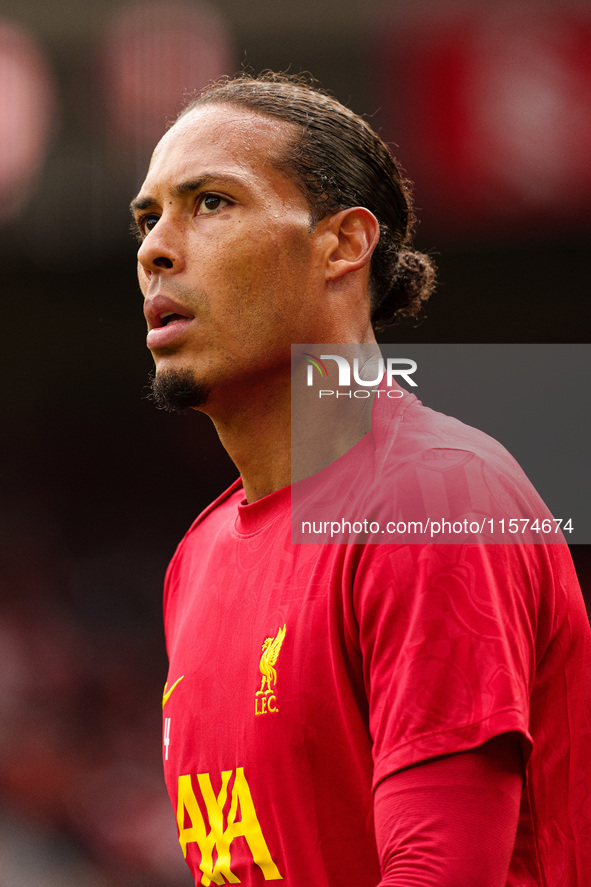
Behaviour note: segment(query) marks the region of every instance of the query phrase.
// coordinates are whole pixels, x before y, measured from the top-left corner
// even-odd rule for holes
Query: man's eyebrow
[[[241,177],[228,173],[223,172],[217,173],[214,172],[210,173],[206,173],[196,179],[187,180],[172,187],[169,193],[171,197],[178,198],[214,185],[219,185],[226,181],[230,183],[238,184],[243,183]],[[153,206],[158,205],[159,201],[155,198],[148,196],[143,198],[138,196],[130,203],[130,209],[132,214],[149,208]]]
[[[142,198],[137,197],[130,204],[130,210],[133,216],[138,212],[146,209],[150,207],[150,206],[154,206],[157,201],[153,198],[150,197]]]

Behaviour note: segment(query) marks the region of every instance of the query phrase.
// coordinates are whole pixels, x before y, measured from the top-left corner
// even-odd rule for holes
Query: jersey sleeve
[[[505,887],[517,829],[522,783],[520,752],[513,734],[496,738],[474,750],[431,760],[397,773],[382,781],[376,789],[374,806],[376,837],[382,875],[379,887],[450,887],[478,883],[479,887]]]
[[[540,590],[544,583],[544,546],[512,545],[415,545],[393,546],[367,546],[358,562],[354,606],[357,619],[374,759],[374,787],[383,779],[404,767],[439,756],[471,749],[502,733],[513,732],[520,734],[525,764],[533,748],[529,720],[529,700],[537,659],[543,651],[544,616],[540,609]]]

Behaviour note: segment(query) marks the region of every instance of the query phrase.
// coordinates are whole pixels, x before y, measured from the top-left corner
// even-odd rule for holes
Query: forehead
[[[286,175],[277,170],[277,164],[286,146],[295,136],[298,130],[292,124],[235,106],[211,104],[196,108],[186,114],[164,135],[153,153],[147,176],[140,193],[151,192],[155,189],[176,184],[179,180],[214,174],[239,174],[247,184],[271,176],[289,181]]]

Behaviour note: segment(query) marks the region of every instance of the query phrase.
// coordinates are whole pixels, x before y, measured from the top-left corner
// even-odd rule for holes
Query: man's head
[[[370,281],[371,317],[374,328],[379,330],[403,316],[418,317],[434,286],[435,271],[430,259],[412,248],[412,237],[414,221],[409,183],[405,180],[389,150],[372,128],[361,118],[332,97],[313,86],[303,77],[267,72],[255,78],[245,74],[234,79],[224,79],[208,87],[181,112],[179,119],[196,108],[211,104],[229,104],[292,124],[294,128],[294,136],[279,159],[279,166],[298,184],[309,204],[313,223],[346,207],[362,206],[370,210],[379,222],[380,238],[373,252]]]
[[[156,147],[145,182],[132,206],[142,243],[138,255],[140,280],[149,328],[148,343],[157,365],[155,394],[161,393],[165,405],[201,406],[214,391],[215,408],[234,403],[262,383],[264,396],[268,395],[270,380],[289,381],[289,345],[294,342],[365,342],[373,340],[370,318],[381,326],[397,313],[415,314],[429,290],[433,272],[428,259],[410,249],[410,211],[407,191],[388,151],[368,125],[331,98],[299,82],[275,74],[261,79],[241,78],[211,87],[186,109]]]

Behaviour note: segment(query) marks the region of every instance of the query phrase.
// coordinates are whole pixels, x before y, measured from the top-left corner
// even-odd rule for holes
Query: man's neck
[[[247,501],[254,502],[298,480],[315,474],[351,449],[370,430],[372,398],[321,396],[317,386],[307,386],[305,374],[306,366],[302,361],[293,376],[287,371],[282,375],[240,392],[234,392],[227,408],[212,409],[210,413],[221,442],[240,472]],[[347,346],[352,365],[354,352],[363,365],[380,354],[376,342],[359,346]],[[323,381],[322,388],[338,391],[337,365],[330,368],[330,378]],[[370,366],[367,378],[372,378]]]
[[[257,391],[251,390],[234,396],[232,410],[215,411],[211,416],[221,443],[240,472],[247,501],[253,502],[291,483],[290,452],[291,448],[290,431],[291,410],[289,376],[281,384],[267,385]]]

